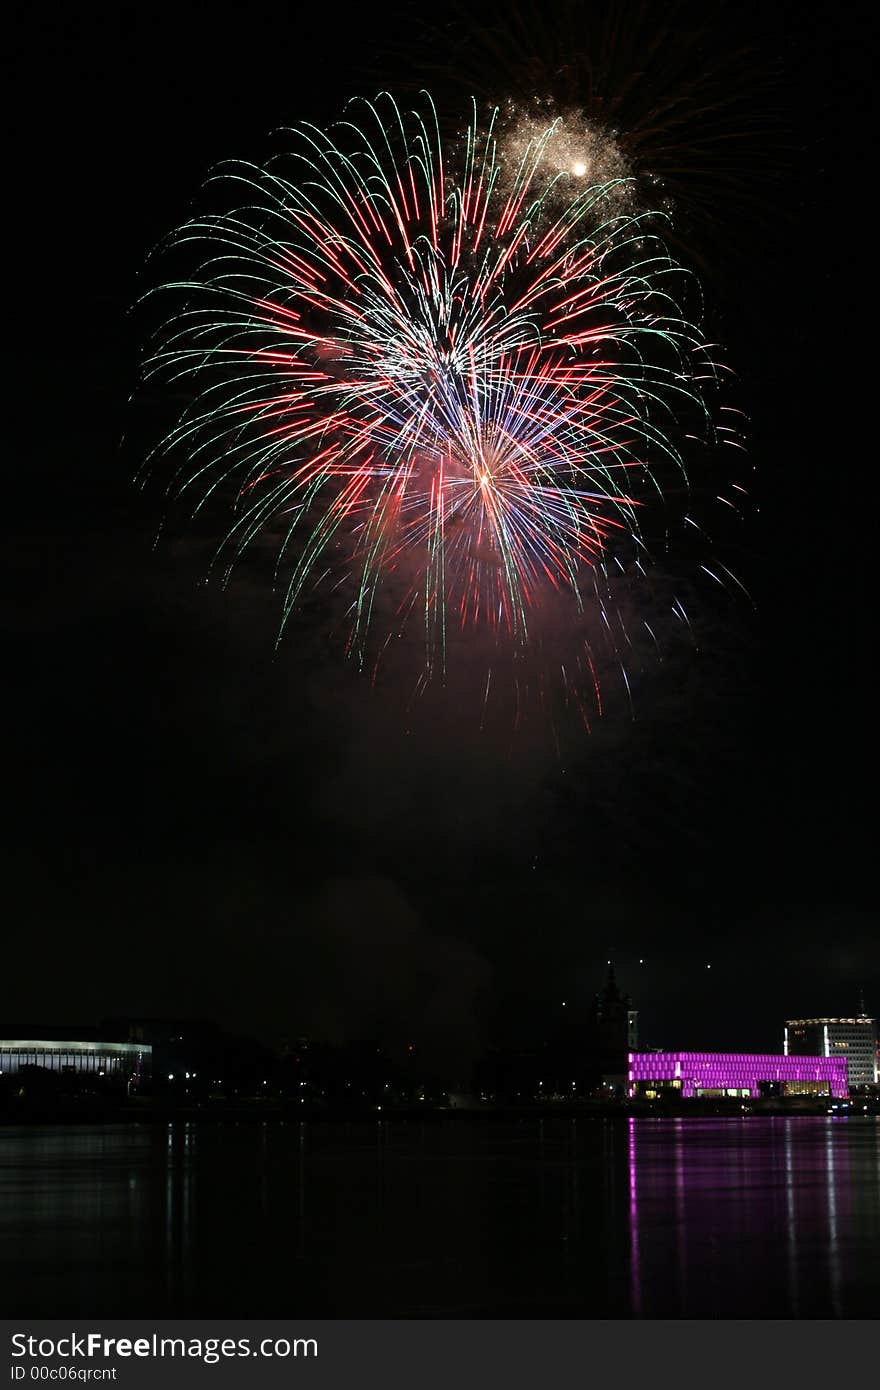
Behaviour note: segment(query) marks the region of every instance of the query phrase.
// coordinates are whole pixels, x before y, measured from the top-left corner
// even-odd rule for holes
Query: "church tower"
[[[616,981],[613,962],[609,961],[605,988],[595,998],[592,1014],[592,1028],[594,1053],[603,1081],[617,1088],[626,1083],[628,1053],[638,1049],[638,1013],[630,996],[622,993]]]

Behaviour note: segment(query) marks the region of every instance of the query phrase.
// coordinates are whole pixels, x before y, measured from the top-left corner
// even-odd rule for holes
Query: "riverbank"
[[[162,1124],[175,1122],[240,1123],[279,1123],[396,1120],[436,1121],[450,1119],[517,1120],[531,1118],[692,1118],[761,1116],[880,1115],[880,1098],[858,1096],[846,1101],[802,1097],[757,1099],[746,1102],[718,1098],[681,1101],[607,1100],[562,1101],[515,1105],[483,1103],[461,1099],[445,1104],[361,1104],[333,1105],[291,1100],[241,1100],[211,1099],[197,1103],[175,1103],[159,1097],[113,1098],[73,1096],[46,1098],[9,1098],[0,1109],[0,1125],[117,1123]]]

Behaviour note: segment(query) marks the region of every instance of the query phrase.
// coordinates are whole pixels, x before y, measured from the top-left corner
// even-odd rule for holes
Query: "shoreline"
[[[692,1100],[675,1105],[646,1102],[547,1103],[517,1106],[479,1104],[324,1107],[314,1105],[300,1107],[290,1102],[206,1102],[201,1104],[169,1105],[147,1098],[115,1104],[72,1099],[69,1103],[49,1105],[19,1102],[0,1109],[0,1129],[11,1126],[96,1124],[247,1123],[266,1124],[412,1122],[522,1121],[532,1119],[684,1119],[776,1117],[791,1118],[826,1116],[874,1118],[880,1115],[880,1098],[854,1097],[847,1101],[785,1102],[777,1098],[746,1103]]]

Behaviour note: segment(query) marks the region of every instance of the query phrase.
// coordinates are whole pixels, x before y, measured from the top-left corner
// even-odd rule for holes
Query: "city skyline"
[[[480,1090],[479,1077],[493,1058],[524,1056],[532,1049],[538,1070],[567,1076],[572,1068],[592,1067],[597,1079],[623,1084],[626,1057],[660,1055],[680,1058],[704,1055],[717,1057],[844,1058],[851,1088],[878,1084],[878,1019],[867,1010],[862,991],[854,1017],[824,1016],[813,1019],[786,1019],[780,1026],[779,1046],[766,1055],[750,1044],[748,1024],[718,1052],[699,1054],[690,1049],[687,1015],[680,1018],[671,1037],[639,1036],[639,1002],[619,987],[613,962],[609,959],[604,986],[579,1010],[576,1001],[561,1001],[537,1033],[532,1025],[505,1045],[471,1059],[472,1072],[450,1069],[450,1059],[432,1057],[433,1082]],[[144,1046],[148,1053],[155,1046],[179,1060],[160,1064],[155,1079],[160,1084],[175,1077],[165,1074],[170,1064],[180,1076],[206,1046],[210,1056],[224,1055],[234,1067],[261,1055],[268,1064],[298,1051],[332,1046],[328,1039],[308,1035],[292,1027],[286,1036],[259,1040],[225,1034],[215,1021],[201,1018],[147,1018],[110,1016],[90,1024],[6,1019],[5,1040],[0,1040],[0,1064],[5,1049],[21,1053],[26,1048],[55,1053],[67,1046],[88,1058],[105,1048],[112,1067],[118,1066],[118,1056]],[[407,1042],[381,1036],[336,1040],[336,1048],[369,1046],[376,1054],[423,1059],[422,1041],[416,1028]],[[569,1081],[546,1086],[568,1095]],[[33,1064],[59,1068],[57,1059],[41,1064],[35,1056]]]

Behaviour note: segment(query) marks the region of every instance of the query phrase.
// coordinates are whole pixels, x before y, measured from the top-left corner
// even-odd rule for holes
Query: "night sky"
[[[15,5],[5,23],[14,61],[6,284],[16,310],[5,341],[9,374],[26,377],[8,406],[13,476],[7,488],[6,719],[5,951],[0,1013],[8,1020],[96,1020],[107,1015],[204,1016],[275,1043],[284,1036],[415,1038],[455,1067],[491,1043],[541,1034],[560,1007],[585,1008],[613,955],[620,983],[636,997],[646,1044],[776,1049],[786,1015],[852,1012],[863,986],[869,1007],[880,1008],[873,821],[874,682],[873,397],[862,385],[873,239],[862,63],[867,7],[742,6],[596,6],[630,22],[632,67],[662,91],[644,28],[699,33],[683,50],[685,67],[725,53],[736,28],[746,56],[718,64],[713,94],[737,110],[729,153],[717,155],[720,193],[695,155],[693,208],[681,214],[704,280],[709,321],[740,377],[757,503],[730,551],[756,602],[706,607],[701,652],[645,679],[635,714],[615,709],[592,735],[488,729],[454,691],[413,708],[390,676],[373,686],[342,655],[318,613],[304,615],[276,655],[277,601],[259,557],[245,563],[226,590],[203,581],[220,521],[167,520],[161,484],[137,491],[132,475],[168,409],[158,395],[132,407],[141,330],[127,309],[150,284],[149,249],[182,219],[211,165],[230,156],[259,158],[276,126],[334,118],[348,95],[428,81],[440,104],[462,96],[455,62],[440,73],[443,36],[465,45],[478,8],[365,6],[345,23],[332,5]],[[687,188],[690,117],[679,139],[679,187]]]

